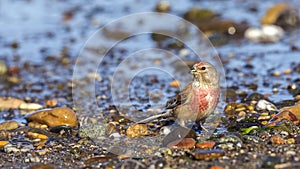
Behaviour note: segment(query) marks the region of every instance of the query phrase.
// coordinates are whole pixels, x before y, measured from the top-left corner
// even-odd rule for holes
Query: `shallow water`
[[[23,81],[19,85],[1,84],[1,96],[9,96],[21,98],[30,97],[34,101],[42,103],[47,98],[58,98],[61,105],[72,105],[71,83],[74,63],[88,40],[98,29],[114,20],[129,14],[153,11],[156,1],[147,2],[138,0],[85,2],[79,1],[40,1],[36,0],[26,1],[0,1],[0,58],[9,66],[17,65],[21,70],[19,75]],[[299,28],[286,34],[282,41],[272,44],[255,44],[242,39],[215,48],[223,61],[230,61],[224,65],[227,79],[227,86],[239,86],[238,90],[250,93],[255,92],[246,86],[250,84],[257,84],[257,92],[264,94],[271,94],[270,100],[277,102],[293,98],[286,88],[289,83],[300,77],[298,73],[294,72],[290,75],[283,75],[279,77],[272,77],[271,72],[291,69],[292,63],[300,63],[299,50],[291,51],[291,44],[300,47]],[[272,5],[275,1],[267,1],[263,3],[256,1],[230,0],[226,1],[213,1],[179,0],[171,3],[171,13],[180,16],[191,7],[209,8],[216,12],[221,14],[222,18],[230,19],[238,22],[246,20],[251,26],[259,26],[259,19],[264,13],[266,9]],[[103,80],[97,83],[95,95],[99,97],[105,95],[108,99],[96,100],[97,104],[94,108],[104,109],[113,102],[108,91],[110,87],[110,79],[126,54],[131,56],[137,50],[148,48],[158,47],[149,35],[133,37],[118,44],[107,59],[104,68],[99,66],[98,71]],[[163,106],[166,101],[180,89],[174,88],[169,89],[168,84],[173,79],[172,75],[166,78],[166,74],[156,74],[159,83],[150,87],[144,84],[138,89],[140,93],[136,93],[139,99],[133,101],[140,111],[149,107],[149,102],[151,108],[159,108]],[[158,101],[149,99],[149,95],[157,93],[162,92],[163,97]],[[65,66],[58,63],[63,58],[68,58],[71,63]],[[51,83],[55,85],[64,84],[63,88],[59,90],[55,87],[51,87]],[[41,88],[42,92],[35,92],[30,89],[34,86]],[[287,2],[300,7],[300,2],[295,0]],[[253,69],[244,69],[245,63],[253,65]],[[278,85],[278,93],[273,94],[273,85]],[[13,49],[10,45],[14,42],[18,43],[18,49]],[[22,70],[25,63],[31,65],[30,69]],[[184,76],[182,84],[186,84],[190,77]],[[69,19],[65,11],[72,11],[73,15]],[[249,7],[256,7],[258,12],[250,12]],[[160,59],[167,62],[162,66],[173,67],[167,64],[171,60]],[[190,55],[187,59],[199,59]],[[152,65],[147,61],[143,61],[147,66]],[[55,61],[48,62],[49,56]],[[158,24],[165,24],[153,22],[153,25]],[[84,111],[83,115],[90,115]],[[20,118],[19,115],[11,118]],[[239,71],[231,71],[235,68]],[[144,77],[143,73],[138,75],[140,76]],[[139,83],[145,83],[142,79]],[[87,107],[91,105],[84,103]],[[157,56],[158,59],[164,56]],[[149,93],[149,89],[154,91]],[[92,112],[91,116],[96,115]]]

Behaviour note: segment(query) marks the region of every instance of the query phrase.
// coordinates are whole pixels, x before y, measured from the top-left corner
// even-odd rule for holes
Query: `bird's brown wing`
[[[188,97],[188,95],[190,92],[192,83],[189,83],[181,92],[167,102],[165,108],[168,109],[173,109],[173,108],[186,102]]]

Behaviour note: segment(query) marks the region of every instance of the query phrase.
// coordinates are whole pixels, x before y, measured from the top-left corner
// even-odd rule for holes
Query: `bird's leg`
[[[200,121],[196,122],[197,125],[206,132],[209,132],[208,129],[203,126],[203,121]]]
[[[164,118],[171,117],[173,116],[173,112],[172,109],[167,109],[166,112],[165,112],[161,114],[154,115],[142,120],[137,122],[138,123],[147,123],[156,119],[160,118]]]

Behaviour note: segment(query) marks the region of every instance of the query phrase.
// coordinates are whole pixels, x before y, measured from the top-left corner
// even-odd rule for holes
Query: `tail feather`
[[[167,109],[169,110],[166,110],[166,112],[162,112],[161,114],[154,115],[142,120],[137,122],[137,124],[142,123],[147,123],[159,118],[165,118],[172,117],[173,115],[173,111],[171,109]]]

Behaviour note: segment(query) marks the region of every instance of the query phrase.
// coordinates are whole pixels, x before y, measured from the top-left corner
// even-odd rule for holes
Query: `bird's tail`
[[[172,117],[173,115],[173,110],[171,109],[167,109],[166,111],[161,113],[161,114],[154,115],[142,120],[137,122],[137,124],[142,123],[147,123],[156,119],[161,118],[165,118]]]

